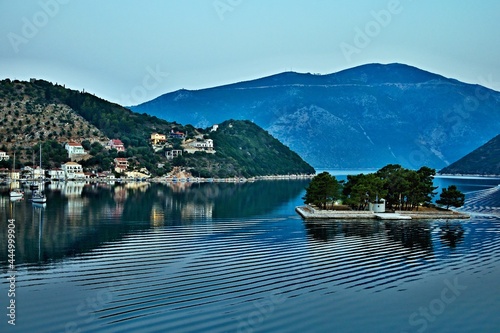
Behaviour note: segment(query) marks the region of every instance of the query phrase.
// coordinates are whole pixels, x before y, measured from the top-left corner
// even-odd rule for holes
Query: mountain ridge
[[[366,67],[378,67],[382,68],[385,66],[399,67],[405,69],[416,69],[434,78],[438,77],[444,80],[456,81],[458,84],[460,81],[427,71],[420,69],[416,67],[400,63],[383,64],[377,63],[370,63],[332,73],[325,74],[305,73],[291,71],[287,71],[269,75],[259,78],[252,79],[225,84],[219,86],[209,87],[198,89],[187,89],[183,88],[166,93],[151,100],[149,102],[153,101],[164,95],[179,92],[194,92],[206,90],[227,89],[238,86],[238,87],[255,84],[263,81],[272,80],[278,80],[284,77],[290,78],[291,77],[295,79],[304,78],[313,80],[320,77],[332,80],[331,85],[336,85],[335,81],[354,71],[362,70]],[[383,84],[391,84],[385,81],[384,80]],[[130,107],[135,107],[139,105],[127,106]],[[255,86],[252,88],[260,88],[259,86]],[[293,83],[288,85],[293,87]],[[417,81],[421,83],[426,81]],[[353,81],[354,84],[357,81]]]
[[[389,163],[399,163],[406,167],[415,168],[426,165],[436,168],[442,168],[488,140],[499,131],[500,116],[495,112],[500,104],[500,93],[484,87],[465,83],[404,64],[367,64],[335,73],[322,75],[285,72],[258,79],[198,90],[180,90],[162,95],[148,102],[130,108],[137,112],[143,112],[165,119],[173,119],[199,127],[208,126],[227,118],[252,120],[288,146],[315,167],[344,168],[380,167]],[[330,141],[330,146],[321,145],[318,141]]]

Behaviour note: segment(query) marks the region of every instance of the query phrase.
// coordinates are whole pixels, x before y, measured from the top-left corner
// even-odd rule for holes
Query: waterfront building
[[[114,159],[115,167],[115,171],[118,173],[124,173],[127,169],[129,165],[128,160],[125,158],[116,158]]]
[[[81,165],[75,162],[68,162],[62,165],[62,170],[64,171],[65,179],[69,180],[72,179],[85,179],[85,175],[83,171],[83,169]]]

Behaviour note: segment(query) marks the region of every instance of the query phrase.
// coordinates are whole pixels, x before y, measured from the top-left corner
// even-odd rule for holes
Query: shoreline
[[[295,207],[295,210],[301,217],[307,220],[310,219],[367,219],[390,220],[401,220],[424,219],[469,219],[470,215],[463,213],[450,210],[449,211],[435,212],[403,211],[396,211],[393,213],[376,213],[373,211],[349,211],[321,210],[315,209],[308,205]]]
[[[500,179],[500,175],[492,174],[485,175],[483,174],[437,174],[433,177],[438,178],[463,178],[476,179],[483,178],[496,179]]]
[[[144,182],[167,183],[191,183],[214,182],[226,182],[230,183],[251,182],[262,180],[298,180],[311,179],[316,175],[302,174],[296,175],[275,175],[257,176],[248,178],[242,177],[214,178],[190,177],[161,177],[139,178],[101,178],[97,177],[89,178],[63,179],[45,179],[42,183],[87,183],[110,182],[122,183],[129,182]],[[28,183],[39,182],[39,179],[21,179],[14,181],[25,186]],[[9,181],[5,181],[6,185],[10,183]]]

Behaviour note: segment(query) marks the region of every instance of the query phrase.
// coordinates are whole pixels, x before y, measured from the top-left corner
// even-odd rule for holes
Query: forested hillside
[[[80,162],[87,170],[111,170],[113,166],[113,158],[120,157],[127,159],[131,169],[147,169],[154,175],[161,175],[171,171],[173,166],[178,166],[199,176],[213,177],[252,176],[272,174],[313,173],[314,169],[277,140],[251,122],[238,121],[224,122],[215,133],[209,130],[213,127],[199,128],[159,119],[154,116],[136,113],[124,107],[107,101],[85,92],[67,89],[63,86],[40,80],[33,80],[29,82],[13,81],[7,79],[0,82],[0,114],[2,115],[0,137],[0,149],[11,155],[16,151],[18,166],[34,164],[34,155],[38,153],[38,145],[42,142],[43,162],[44,167],[56,167],[69,160],[63,145],[70,141],[80,142],[88,154]],[[208,154],[200,152],[193,154],[186,153],[172,160],[166,159],[166,151],[173,149],[184,150],[186,141],[205,136],[214,138],[216,154]],[[164,146],[154,150],[150,140],[153,133],[163,133],[167,138]],[[104,148],[109,139],[119,139],[124,143],[125,151],[121,152]],[[182,138],[173,138],[168,135],[172,132],[182,133]],[[0,166],[8,167],[8,161],[2,161]]]

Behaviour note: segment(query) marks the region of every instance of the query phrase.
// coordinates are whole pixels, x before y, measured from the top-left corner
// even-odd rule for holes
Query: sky
[[[104,99],[124,105],[135,105],[179,89],[200,89],[254,79],[286,71],[327,74],[369,63],[403,63],[469,83],[477,83],[500,92],[500,1],[492,0],[432,0],[171,0],[0,0],[0,79],[8,78],[21,80],[42,79],[92,93]]]

